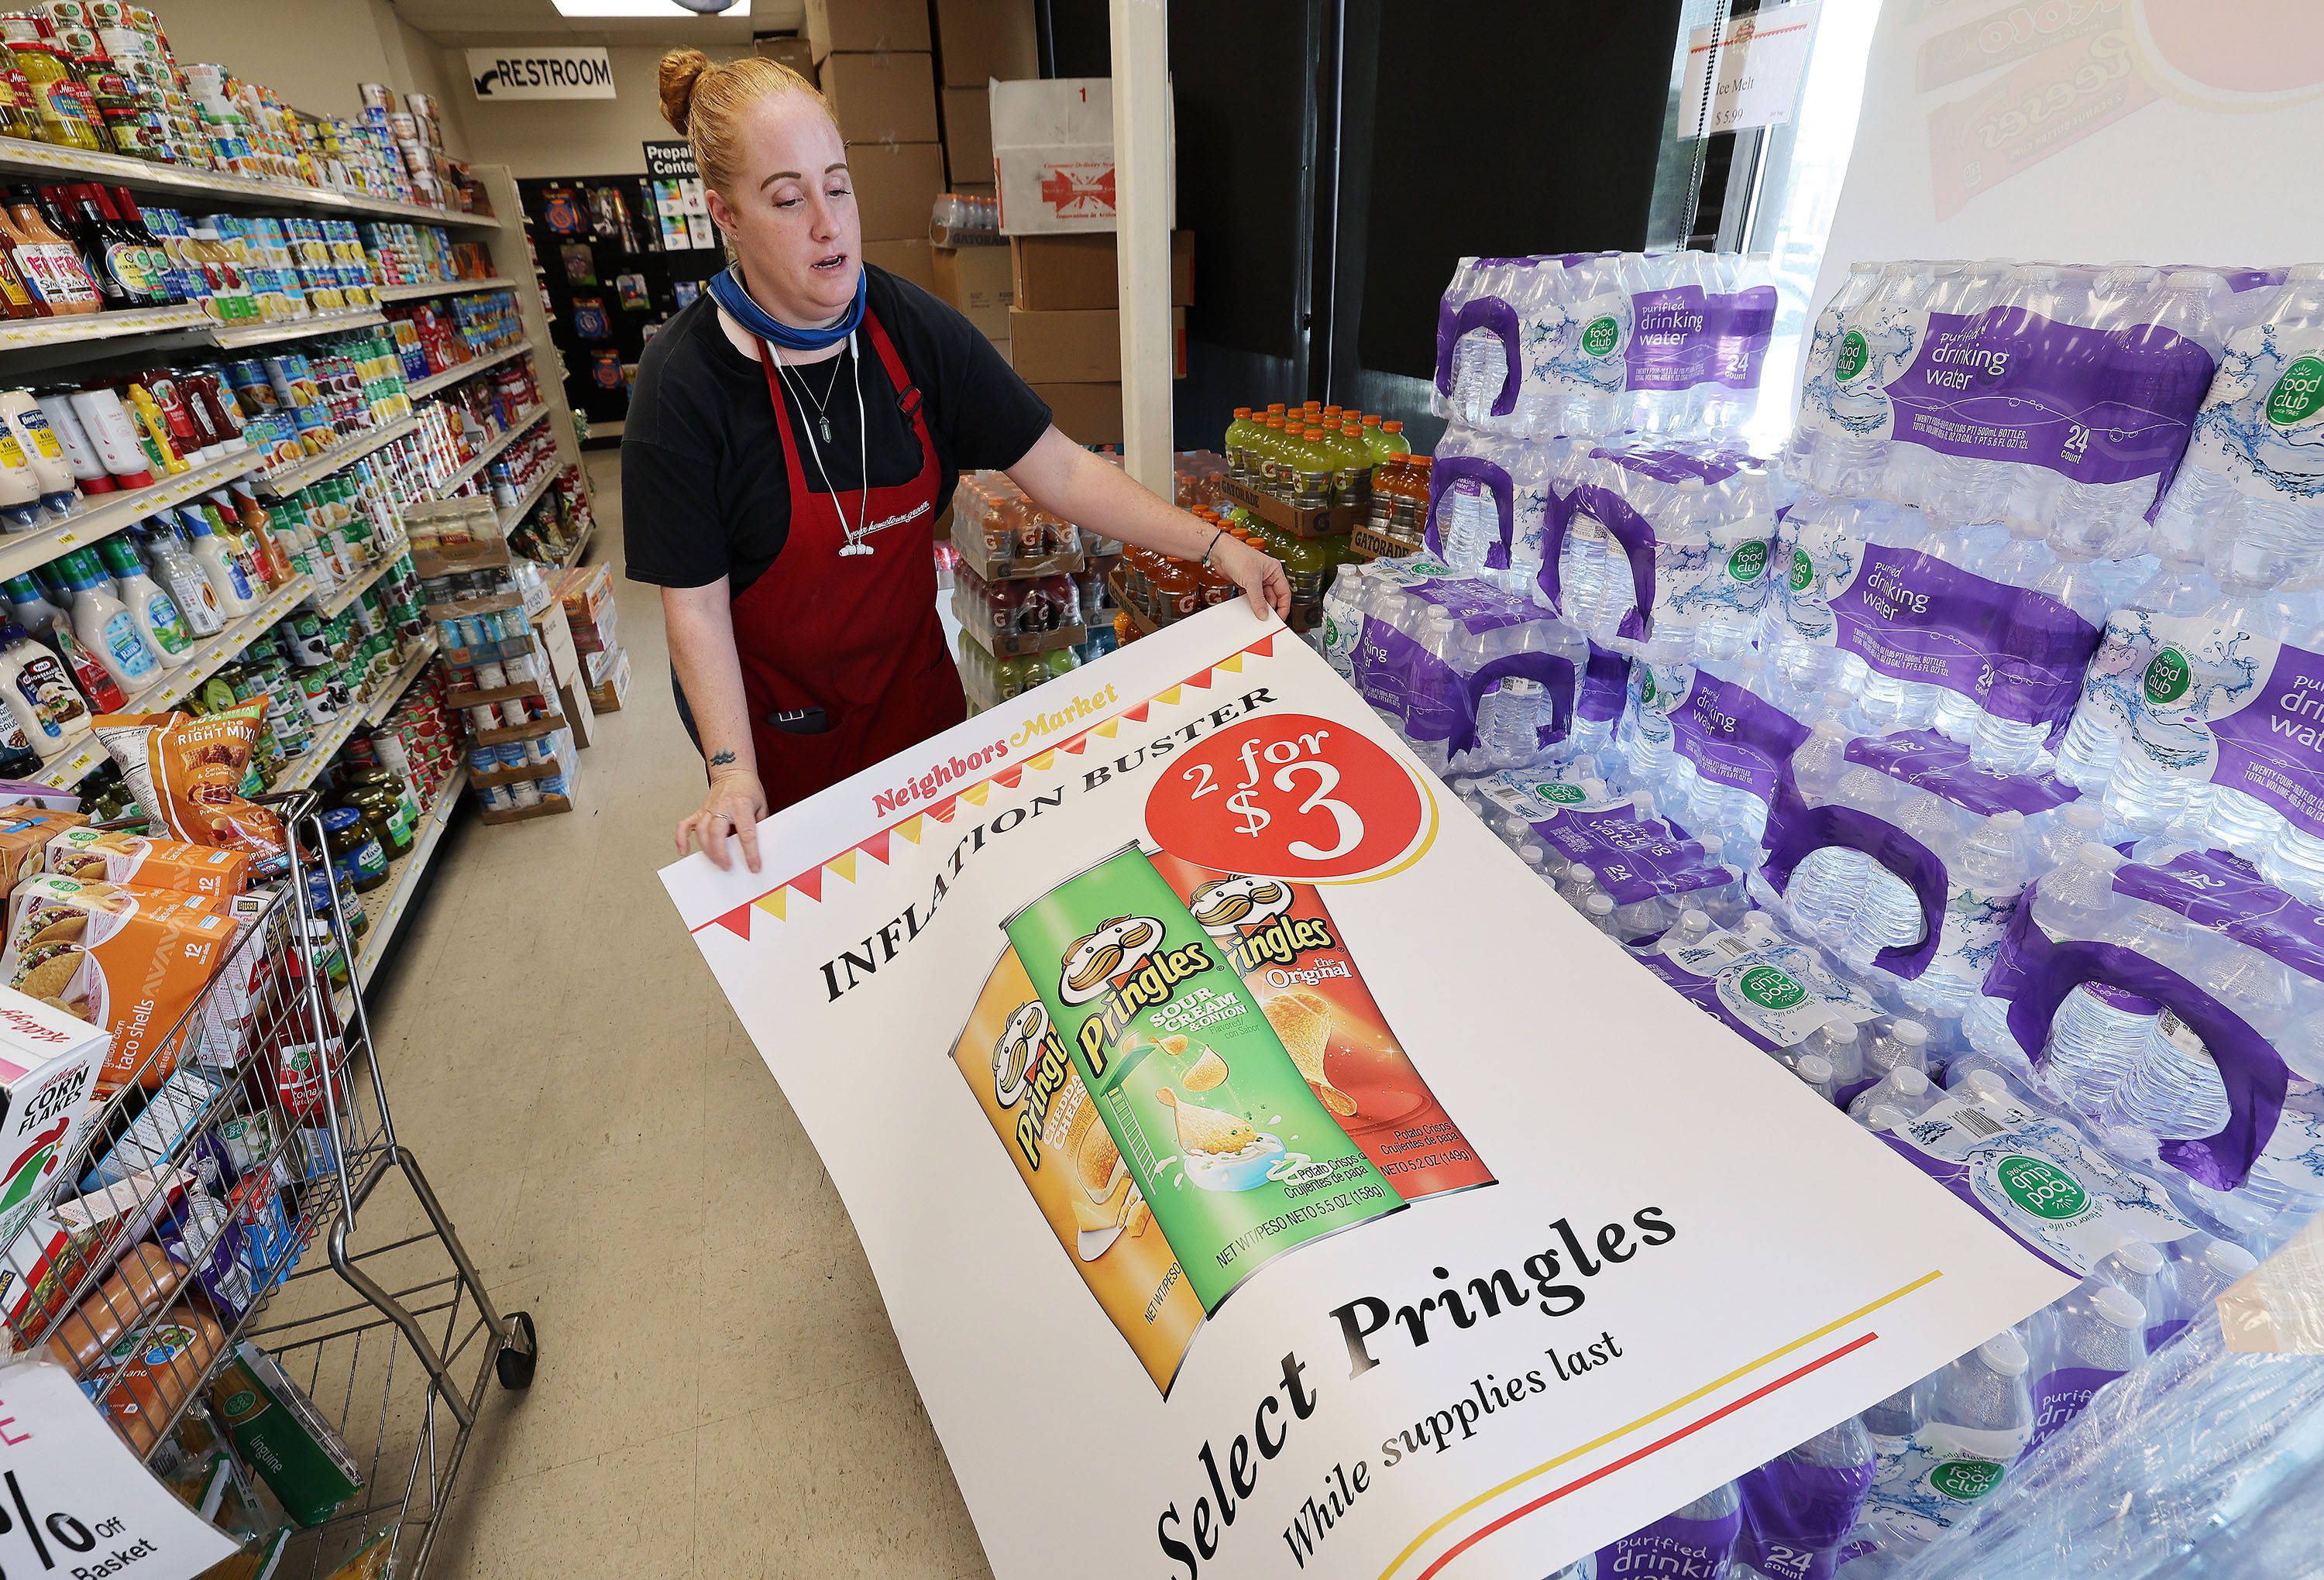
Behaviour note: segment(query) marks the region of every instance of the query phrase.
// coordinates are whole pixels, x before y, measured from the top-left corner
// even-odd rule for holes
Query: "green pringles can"
[[[1237,972],[1135,842],[1058,885],[1002,923],[1129,1170],[1208,1314],[1263,1264],[1296,1247],[1399,1210],[1405,1203],[1319,1100]]]

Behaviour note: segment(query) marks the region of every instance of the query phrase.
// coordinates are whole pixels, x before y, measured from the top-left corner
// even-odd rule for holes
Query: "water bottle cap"
[[[2232,1280],[2239,1279],[2252,1272],[2258,1263],[2250,1251],[2227,1241],[2215,1241],[2204,1250],[2202,1260],[2212,1272],[2222,1277]]]
[[[2172,272],[2166,278],[2166,288],[2172,290],[2209,290],[2215,278],[2204,270],[2179,270]]]
[[[1861,1035],[1856,1022],[1846,1020],[1838,1020],[1828,1023],[1822,1029],[1826,1041],[1842,1045],[1858,1041]]]
[[[1991,815],[1989,822],[1990,825],[2010,831],[2014,831],[2022,826],[2026,820],[2023,812],[2014,809],[2006,809]]]
[[[2076,859],[2080,865],[2110,872],[2123,861],[2119,852],[2097,841],[2086,841],[2077,849]]]
[[[2163,1267],[2164,1260],[2160,1251],[2151,1244],[2135,1238],[2126,1238],[2111,1255],[2124,1269],[2136,1276],[2151,1277],[2159,1273]]]
[[[1584,902],[1584,910],[1592,917],[1600,917],[1610,914],[1615,908],[1614,903],[1610,897],[1602,894],[1594,894]]]
[[[1698,907],[1689,906],[1683,911],[1680,919],[1680,925],[1690,930],[1706,931],[1711,926],[1711,921],[1707,912]]]
[[[1890,1029],[1890,1035],[1895,1041],[1907,1046],[1919,1046],[1926,1044],[1931,1039],[1931,1031],[1925,1024],[1916,1019],[1907,1017],[1895,1021]]]
[[[1908,1065],[1899,1067],[1890,1073],[1893,1089],[1907,1097],[1918,1098],[1928,1091],[1930,1083],[1926,1074],[1915,1067]]]
[[[1538,865],[1545,859],[1545,848],[1538,843],[1530,841],[1517,847],[1517,852],[1522,859],[1529,865]]]
[[[1577,886],[1595,882],[1595,870],[1581,863],[1574,863],[1568,868],[1568,877]]]
[[[2080,828],[2094,829],[2103,824],[2104,813],[2099,805],[2093,800],[2070,803],[2061,810],[2061,820]]]
[[[2132,1295],[2114,1285],[2103,1284],[2091,1295],[2090,1305],[2101,1318],[2118,1328],[2132,1329],[2143,1327],[2146,1315],[2144,1306]]]
[[[2014,1377],[2023,1374],[2031,1363],[2024,1346],[2014,1332],[2005,1331],[1978,1346],[1978,1354],[1986,1365],[2004,1377]]]
[[[1821,1084],[1834,1079],[1834,1068],[1829,1061],[1819,1055],[1810,1054],[1801,1058],[1794,1068],[1799,1078],[1809,1084]]]

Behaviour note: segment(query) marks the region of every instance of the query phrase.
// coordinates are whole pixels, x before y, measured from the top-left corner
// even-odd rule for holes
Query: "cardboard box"
[[[1038,35],[1033,0],[936,0],[936,25],[944,85],[982,87],[989,78],[1012,79],[1037,78],[1039,74]]]
[[[1126,441],[1121,388],[1118,382],[1082,383],[1058,382],[1032,382],[1030,388],[1050,407],[1055,426],[1078,444],[1121,444]]]
[[[863,245],[863,260],[918,286],[932,294],[936,294],[936,280],[932,263],[933,247],[925,238],[866,242]]]
[[[603,679],[595,682],[588,688],[587,697],[597,713],[607,713],[620,711],[625,701],[632,679],[631,661],[626,652],[616,650],[613,656],[614,662],[608,667]]]
[[[13,1242],[36,1208],[50,1197],[57,1171],[70,1158],[75,1132],[87,1111],[111,1041],[106,1032],[20,992],[0,987],[0,1153],[12,1168],[0,1210],[0,1246]]]
[[[1016,237],[1010,242],[1016,305],[1036,311],[1109,309],[1119,308],[1118,249],[1112,234]],[[1170,300],[1174,308],[1190,307],[1194,299],[1194,235],[1181,229],[1171,234]]]
[[[982,332],[997,342],[1010,337],[1009,311],[1014,301],[1014,271],[1007,247],[976,246],[958,249],[933,249],[932,257],[936,295],[964,315]]]
[[[816,56],[810,41],[802,35],[757,39],[753,43],[754,52],[763,58],[775,60],[797,71],[811,83],[816,81]]]
[[[993,157],[990,89],[983,85],[972,87],[946,87],[942,89],[943,122],[948,175],[955,191],[964,184],[989,183],[992,180]]]
[[[994,82],[991,87],[992,134],[1001,232],[1009,235],[1112,231],[1116,225],[1111,78]],[[1171,120],[1165,179],[1175,224],[1175,122]]]
[[[557,584],[556,592],[568,622],[588,623],[613,605],[614,593],[610,564],[601,563],[575,568],[566,573]]]
[[[848,156],[863,240],[927,239],[935,201],[944,189],[941,144],[930,143],[865,143],[850,146]]]
[[[1114,309],[1039,313],[1017,305],[1010,308],[1011,364],[1028,381],[1071,383],[1118,382],[1121,376],[1120,314]],[[1185,376],[1185,309],[1172,309],[1174,376]]]
[[[830,55],[819,63],[820,87],[835,115],[844,140],[850,144],[868,142],[906,143],[938,142],[939,132],[931,55],[924,52],[872,54],[844,52]]]
[[[815,61],[820,62],[835,51],[930,51],[932,40],[926,0],[805,0],[805,30]]]

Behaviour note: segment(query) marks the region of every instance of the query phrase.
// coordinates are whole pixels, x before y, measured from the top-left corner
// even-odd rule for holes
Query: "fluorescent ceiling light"
[[[702,14],[669,0],[551,0],[559,15],[570,18],[644,17],[661,18],[687,18]],[[735,0],[730,7],[714,14],[722,19],[749,17],[752,0]]]

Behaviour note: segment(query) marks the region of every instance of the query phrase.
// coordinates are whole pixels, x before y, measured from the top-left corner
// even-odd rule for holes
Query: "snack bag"
[[[13,807],[0,812],[0,900],[4,900],[23,878],[42,868],[47,843],[62,831],[87,823],[79,813],[57,813],[32,808]]]
[[[100,1090],[110,1091],[134,1080],[151,1089],[172,1070],[186,1032],[179,1024],[222,962],[233,937],[233,924],[209,896],[149,891],[42,873],[23,881],[12,898],[6,947],[0,954],[0,982],[113,1033],[113,1044],[99,1076]]]
[[[237,848],[262,860],[284,854],[286,833],[277,814],[244,798],[237,791],[254,751],[266,702],[256,698],[199,719],[180,713],[101,715],[93,721],[95,731],[114,758],[142,810],[157,825],[180,840],[200,846]]]
[[[156,840],[120,831],[76,826],[53,833],[42,850],[46,870],[64,876],[172,892],[231,898],[246,888],[251,859],[248,850],[235,847],[216,848],[178,841]]]
[[[146,1332],[128,1334],[108,1347],[99,1369],[117,1367],[100,1404],[115,1418],[134,1450],[143,1457],[159,1442],[162,1425],[201,1382],[226,1338],[217,1323],[194,1305],[182,1304]]]

